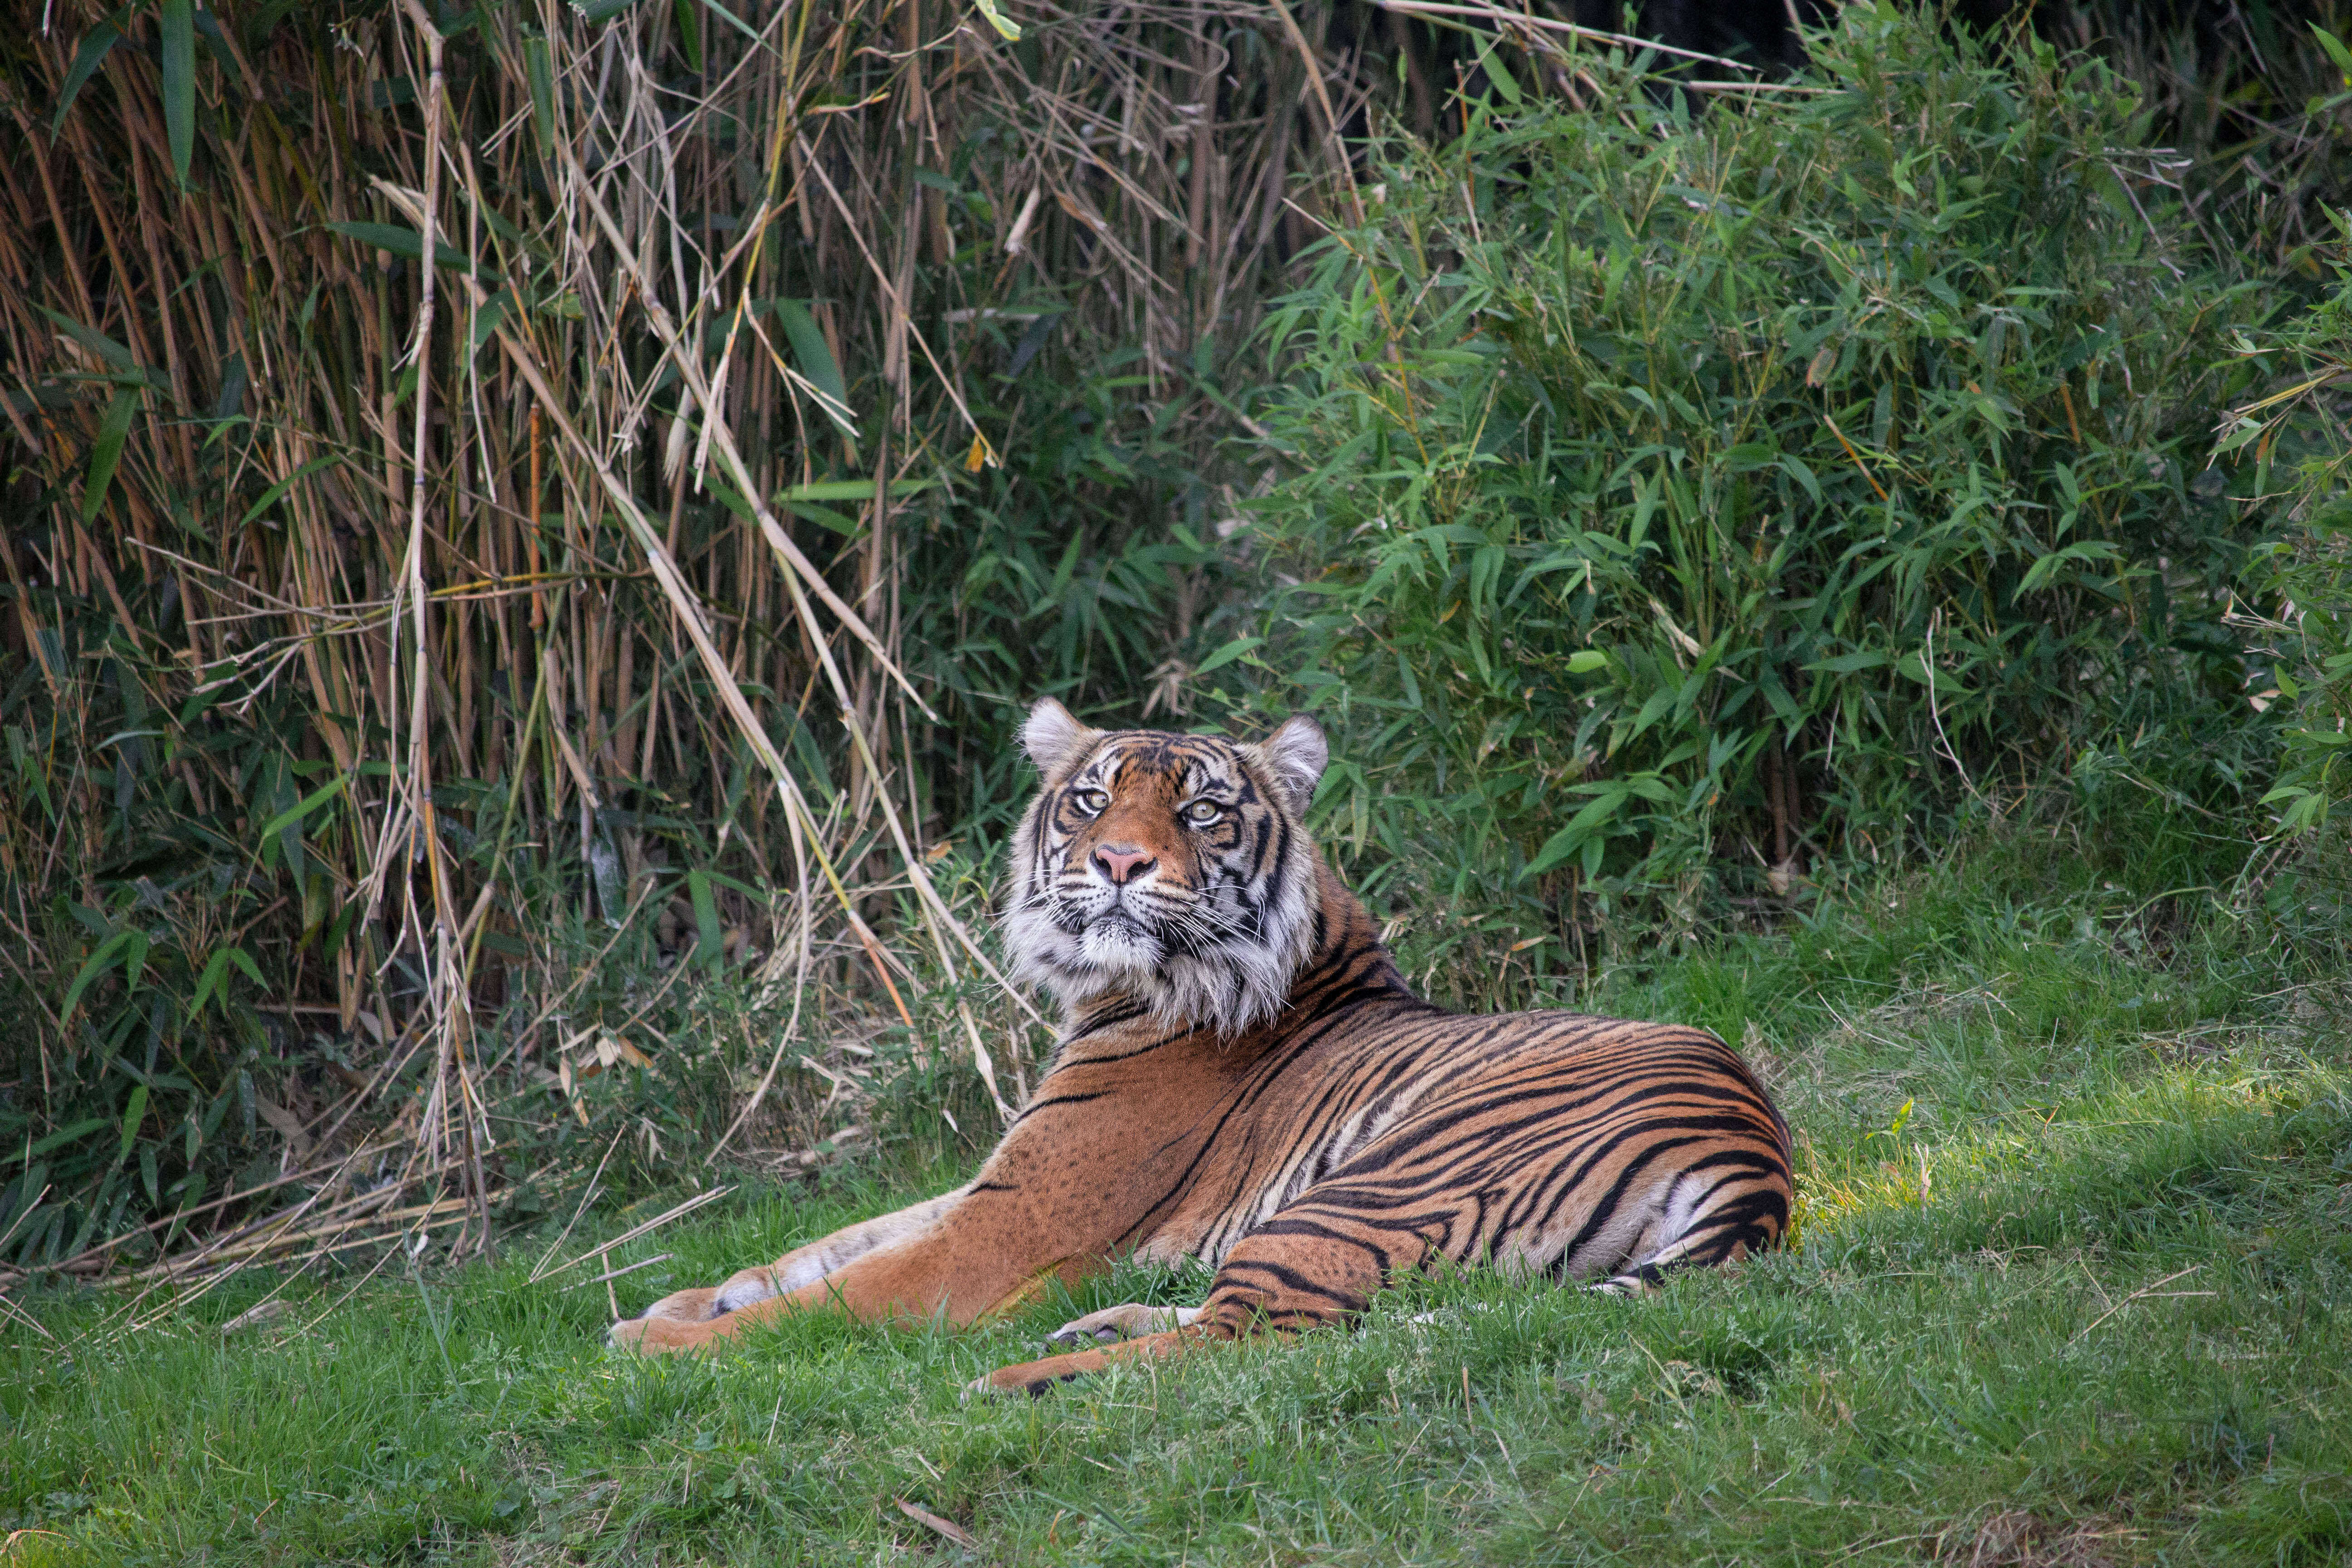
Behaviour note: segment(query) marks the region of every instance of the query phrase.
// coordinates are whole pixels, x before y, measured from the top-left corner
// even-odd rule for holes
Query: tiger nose
[[[1156,858],[1147,851],[1107,845],[1096,848],[1093,858],[1114,885],[1123,885],[1156,866]]]

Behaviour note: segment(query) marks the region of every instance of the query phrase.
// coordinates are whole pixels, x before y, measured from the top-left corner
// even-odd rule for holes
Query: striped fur
[[[614,1341],[661,1349],[706,1346],[780,1310],[829,1305],[865,1318],[972,1322],[1015,1308],[1055,1278],[1073,1283],[1120,1256],[1205,1262],[1215,1271],[1200,1309],[1115,1308],[1066,1324],[1055,1341],[1082,1349],[992,1373],[977,1388],[1036,1390],[1121,1359],[1346,1322],[1390,1280],[1449,1261],[1639,1291],[1675,1266],[1726,1265],[1779,1242],[1791,1203],[1788,1129],[1738,1055],[1705,1031],[1554,1013],[1463,1016],[1422,1002],[1401,978],[1365,910],[1321,861],[1298,822],[1325,755],[1319,730],[1297,719],[1259,747],[1147,732],[1096,733],[1042,703],[1026,737],[1047,783],[1016,837],[1006,930],[1021,970],[1057,993],[1066,1018],[1056,1062],[972,1184],[841,1233],[710,1289],[679,1292],[613,1330]]]

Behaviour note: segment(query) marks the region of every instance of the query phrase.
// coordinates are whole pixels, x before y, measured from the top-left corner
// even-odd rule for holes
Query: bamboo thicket
[[[745,1038],[730,1139],[851,1011],[914,1025],[918,978],[941,997],[933,1040],[1005,1111],[1038,1036],[986,1027],[981,897],[942,836],[1011,793],[1012,761],[981,750],[1037,691],[1182,703],[1184,643],[1213,587],[1215,524],[1232,510],[1213,451],[1234,415],[1216,372],[1252,329],[1264,287],[1344,188],[1321,174],[1375,82],[1356,41],[1275,1],[1020,8],[1018,43],[940,0],[482,5],[31,5],[9,6],[0,96],[16,132],[0,162],[0,354],[7,368],[7,787],[0,849],[15,1033],[0,1247],[16,1263],[100,1268],[193,1231],[219,1244],[288,1192],[387,1215],[420,1183],[486,1247],[492,1196],[519,1179],[516,1093],[659,1054],[648,1008],[685,973],[751,975],[770,1037]]]

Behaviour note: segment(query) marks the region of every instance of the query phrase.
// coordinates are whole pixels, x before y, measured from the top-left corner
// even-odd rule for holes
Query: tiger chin
[[[1256,744],[1149,731],[1094,731],[1047,699],[1031,710],[1022,740],[1043,781],[1013,838],[1003,926],[1018,977],[1053,994],[1063,1016],[1055,1063],[971,1182],[925,1202],[849,1227],[710,1287],[672,1294],[610,1331],[611,1342],[650,1350],[717,1348],[751,1326],[797,1310],[840,1310],[865,1321],[967,1326],[1013,1311],[1057,1281],[1073,1288],[1120,1258],[1205,1264],[1213,1272],[1197,1308],[1117,1307],[1076,1319],[1051,1336],[1062,1353],[995,1370],[971,1386],[980,1392],[1036,1391],[1131,1359],[1169,1357],[1353,1321],[1385,1285],[1421,1270],[1475,1262],[1634,1294],[1676,1268],[1727,1266],[1780,1242],[1793,1198],[1787,1124],[1737,1053],[1706,1031],[1554,1012],[1462,1016],[1423,1002],[1404,983],[1363,906],[1327,866],[1302,823],[1328,752],[1315,721],[1296,716]]]

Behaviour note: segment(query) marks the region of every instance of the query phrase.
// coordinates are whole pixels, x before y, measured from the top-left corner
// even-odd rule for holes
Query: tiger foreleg
[[[971,1223],[968,1210],[893,1243],[877,1247],[810,1283],[703,1321],[683,1321],[651,1316],[616,1327],[635,1331],[614,1341],[647,1350],[715,1349],[748,1328],[808,1310],[835,1310],[863,1322],[965,1327],[1016,1310],[1058,1282],[1073,1289],[1105,1261],[1092,1254],[1054,1256],[1022,1245],[993,1224]]]
[[[655,1324],[700,1324],[817,1283],[876,1249],[906,1240],[932,1227],[950,1213],[962,1194],[960,1190],[842,1229],[788,1252],[772,1263],[742,1269],[718,1286],[679,1290],[655,1302],[637,1317],[616,1323],[608,1331],[608,1342],[615,1346],[642,1343],[650,1348],[663,1348],[667,1333]]]

